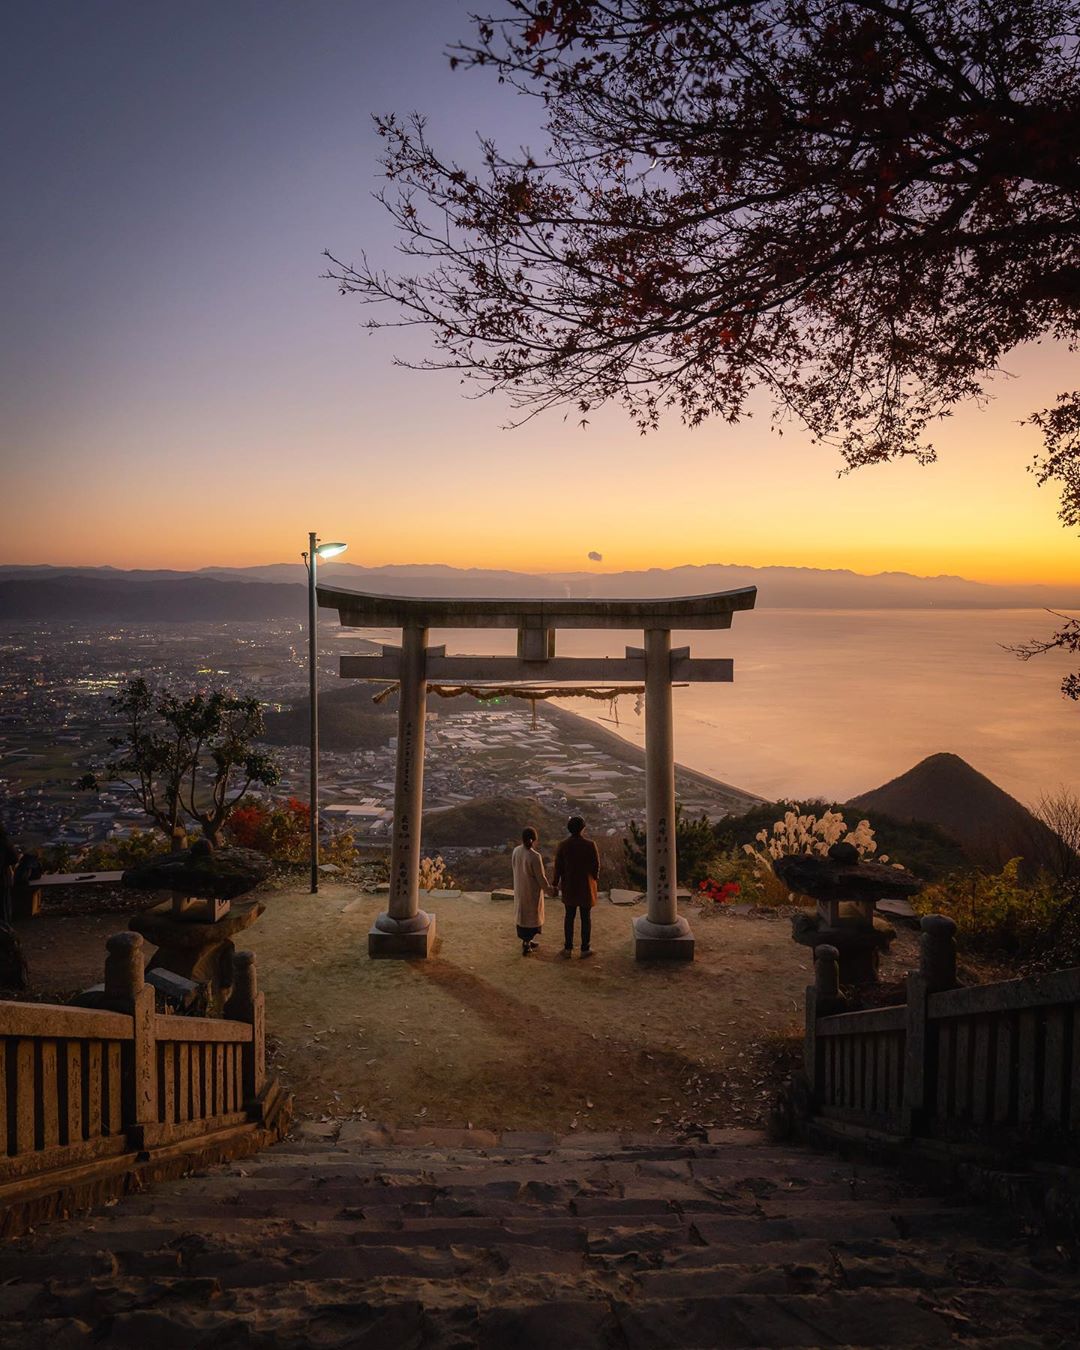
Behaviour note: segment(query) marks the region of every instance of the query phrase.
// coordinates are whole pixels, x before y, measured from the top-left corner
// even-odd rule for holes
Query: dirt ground
[[[540,951],[524,959],[514,932],[512,905],[467,896],[437,901],[438,936],[434,960],[423,961],[368,960],[367,931],[386,898],[358,895],[350,885],[325,885],[318,897],[301,890],[266,891],[267,912],[243,937],[257,955],[274,1067],[294,1093],[300,1117],[364,1117],[389,1123],[555,1130],[649,1129],[744,1124],[759,1122],[800,1048],[803,990],[810,977],[810,952],[792,942],[788,917],[688,912],[697,940],[694,964],[648,965],[634,962],[629,924],[642,907],[616,907],[602,900],[594,911],[593,959],[560,958],[562,905],[552,901]],[[36,997],[61,998],[102,979],[106,937],[125,926],[123,914],[49,915],[18,925]],[[882,974],[890,979],[916,963],[916,937],[902,929]]]
[[[103,980],[107,938],[127,928],[129,913],[133,912],[129,904],[128,913],[55,914],[46,912],[36,919],[17,922],[15,926],[28,968],[32,988],[25,994],[4,993],[2,997],[30,998],[35,1001],[66,1002],[75,994]]]
[[[296,892],[269,896],[267,913],[248,934],[258,959],[278,1068],[296,1094],[299,1111],[307,1115],[361,1115],[390,1123],[557,1130],[669,1127],[758,1121],[800,1046],[803,990],[810,977],[809,952],[793,943],[786,916],[690,915],[698,942],[694,964],[646,965],[634,961],[629,924],[639,910],[601,902],[594,911],[593,959],[560,957],[562,905],[552,901],[540,952],[522,958],[510,905],[466,897],[437,901],[438,938],[435,959],[425,961],[368,960],[366,931],[386,900],[328,886],[318,897]],[[893,969],[915,963],[915,938],[904,933],[894,945]]]

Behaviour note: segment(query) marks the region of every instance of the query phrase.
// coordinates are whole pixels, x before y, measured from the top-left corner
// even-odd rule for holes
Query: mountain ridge
[[[562,597],[650,598],[663,595],[698,594],[756,584],[761,608],[914,609],[1080,608],[1080,586],[998,585],[945,574],[929,578],[898,571],[863,574],[844,569],[771,566],[759,567],[716,563],[602,573],[584,572],[533,573],[421,563],[369,567],[335,560],[321,565],[320,576],[326,584],[385,593],[539,598]],[[296,615],[296,594],[306,583],[302,562],[234,568],[210,566],[196,570],[0,565],[0,617],[58,617],[81,608],[66,586],[81,597],[81,607],[101,607],[101,618],[144,607],[131,599],[133,588],[160,588],[159,600],[176,599],[178,586],[278,587],[279,618]],[[240,597],[204,589],[201,597],[215,610],[239,617],[245,608]],[[267,593],[252,617],[269,617]]]

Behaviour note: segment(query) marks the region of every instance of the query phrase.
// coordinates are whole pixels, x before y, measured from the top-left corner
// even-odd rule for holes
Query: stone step
[[[645,1298],[740,1292],[791,1292],[812,1280],[856,1288],[947,1288],[994,1282],[1015,1289],[1053,1289],[1055,1281],[1026,1262],[987,1255],[958,1257],[953,1247],[913,1247],[903,1241],[774,1240],[718,1246],[687,1245],[668,1228],[633,1227],[588,1233],[586,1245],[566,1240],[564,1228],[552,1242],[531,1224],[527,1232],[508,1233],[505,1227],[475,1228],[451,1235],[430,1227],[418,1234],[387,1232],[354,1240],[355,1226],[336,1222],[308,1232],[285,1227],[266,1233],[255,1220],[233,1232],[223,1225],[219,1239],[192,1231],[179,1237],[156,1228],[88,1233],[85,1247],[0,1257],[0,1280],[80,1282],[132,1275],[163,1276],[180,1273],[219,1278],[225,1288],[257,1282],[341,1278],[364,1280],[392,1276],[457,1280],[470,1271],[508,1268],[562,1272],[607,1269],[620,1276],[638,1278]]]
[[[752,1293],[652,1301],[620,1310],[619,1324],[627,1350],[667,1350],[676,1345],[682,1350],[703,1350],[707,1347],[818,1347],[822,1346],[927,1347],[950,1344],[953,1332],[948,1322],[918,1302],[914,1295],[880,1294],[870,1301],[858,1293],[831,1292],[819,1294],[778,1294]]]
[[[872,1304],[856,1295],[741,1295],[638,1306],[606,1299],[558,1298],[488,1307],[468,1299],[432,1308],[416,1298],[357,1300],[346,1284],[327,1288],[306,1286],[302,1305],[260,1298],[257,1342],[267,1346],[344,1345],[370,1350],[412,1346],[476,1346],[478,1350],[547,1350],[552,1346],[625,1346],[627,1350],[698,1350],[725,1350],[729,1347],[892,1346],[932,1346],[948,1344],[952,1338],[950,1323],[912,1298],[882,1296]],[[51,1318],[49,1325],[9,1322],[0,1343],[31,1350],[74,1345],[100,1339],[107,1326],[108,1346],[174,1350],[231,1342],[253,1309],[241,1304],[231,1307],[207,1289],[197,1303],[191,1280],[188,1291],[175,1287],[149,1291],[158,1302],[121,1309],[87,1307]],[[318,1343],[309,1339],[312,1327],[318,1327]]]
[[[600,1136],[569,1141],[531,1135],[521,1146],[463,1147],[460,1132],[422,1131],[412,1147],[365,1144],[345,1125],[355,1142],[319,1136],[127,1198],[80,1221],[52,1224],[0,1250],[0,1350],[58,1350],[90,1344],[172,1350],[248,1346],[253,1350],[406,1350],[547,1350],[553,1346],[624,1350],[703,1350],[714,1347],[979,1345],[1062,1349],[1077,1343],[1080,1310],[1070,1274],[1047,1248],[1047,1268],[1035,1268],[1011,1217],[927,1196],[884,1169],[742,1140],[701,1146]]]
[[[281,1242],[300,1234],[369,1245],[396,1241],[401,1234],[445,1233],[448,1241],[476,1242],[471,1233],[568,1231],[584,1236],[591,1249],[602,1255],[614,1240],[621,1250],[633,1250],[638,1231],[651,1246],[657,1228],[671,1233],[671,1244],[693,1244],[701,1248],[814,1240],[850,1246],[853,1240],[915,1241],[948,1244],[964,1234],[977,1236],[982,1244],[1008,1245],[1008,1226],[990,1221],[979,1211],[894,1210],[853,1205],[795,1216],[734,1210],[725,1206],[691,1207],[654,1200],[601,1197],[552,1208],[491,1201],[482,1205],[441,1199],[432,1204],[363,1206],[308,1204],[303,1194],[272,1205],[246,1196],[237,1203],[215,1204],[212,1196],[170,1200],[158,1196],[152,1206],[139,1205],[121,1215],[100,1215],[84,1233],[83,1241],[116,1250],[167,1244],[193,1234],[207,1238],[222,1237],[233,1243]],[[17,1252],[0,1253],[0,1278],[18,1265]]]
[[[299,1148],[286,1142],[240,1164],[246,1170],[262,1167],[291,1166],[319,1167],[345,1165],[397,1168],[425,1168],[435,1164],[519,1166],[534,1163],[551,1166],[580,1167],[582,1163],[641,1164],[689,1164],[705,1173],[756,1176],[775,1179],[778,1175],[850,1176],[856,1169],[831,1155],[744,1147],[734,1148],[669,1142],[651,1148],[627,1147],[604,1149],[568,1147],[508,1150],[497,1148],[360,1148],[332,1143],[306,1144]]]
[[[112,1346],[154,1346],[154,1350],[232,1344],[290,1347],[333,1345],[389,1350],[410,1346],[530,1350],[554,1345],[624,1347],[628,1350],[709,1350],[836,1345],[850,1348],[935,1346],[975,1341],[989,1350],[1070,1344],[1061,1335],[1075,1314],[1075,1296],[1021,1304],[1007,1294],[976,1296],[969,1304],[930,1299],[911,1293],[876,1294],[833,1290],[821,1293],[741,1293],[633,1303],[619,1297],[576,1298],[557,1289],[550,1298],[507,1300],[497,1284],[492,1301],[464,1289],[455,1297],[426,1301],[389,1287],[367,1292],[345,1280],[306,1282],[300,1299],[282,1283],[225,1290],[211,1280],[160,1281],[138,1294],[122,1289],[74,1295],[44,1318],[9,1319],[0,1330],[0,1346],[31,1350],[102,1343]],[[997,1329],[984,1327],[986,1314],[1007,1321]]]
[[[669,1195],[678,1190],[716,1200],[728,1199],[742,1203],[885,1203],[901,1205],[925,1203],[922,1197],[886,1183],[822,1181],[783,1185],[740,1179],[722,1185],[696,1176],[663,1177],[635,1171],[619,1177],[610,1171],[559,1175],[548,1169],[521,1171],[440,1171],[437,1178],[430,1175],[388,1175],[377,1171],[311,1170],[289,1169],[283,1172],[264,1170],[250,1177],[240,1173],[193,1179],[183,1186],[164,1188],[155,1194],[215,1195],[243,1193],[310,1191],[314,1194],[331,1193],[350,1188],[361,1193],[361,1199],[375,1199],[375,1192],[396,1200],[425,1200],[440,1194],[455,1195],[462,1191],[504,1198],[522,1198],[535,1192],[543,1198],[557,1199],[601,1191],[625,1194],[628,1188],[644,1195]]]
[[[396,1277],[414,1288],[422,1281],[430,1295],[436,1283],[445,1282],[457,1290],[465,1279],[482,1280],[491,1293],[495,1293],[494,1279],[507,1273],[581,1276],[585,1268],[585,1255],[582,1250],[504,1241],[487,1246],[453,1245],[452,1249],[433,1246],[337,1246],[315,1253],[295,1253],[287,1260],[236,1252],[222,1262],[214,1252],[193,1259],[190,1273],[217,1277],[223,1288],[264,1287],[271,1283],[286,1284],[341,1280],[363,1285]]]
[[[318,1252],[292,1253],[288,1260],[249,1252],[223,1254],[212,1252],[197,1256],[190,1263],[191,1274],[217,1278],[222,1288],[229,1289],[316,1281],[345,1280],[363,1284],[395,1277],[411,1281],[459,1281],[466,1276],[492,1270],[492,1259],[484,1250],[451,1252],[433,1246],[391,1247],[370,1246],[361,1248],[337,1245]]]
[[[739,1261],[734,1250],[728,1254],[736,1259],[695,1269],[646,1269],[633,1276],[643,1299],[687,1299],[747,1293],[771,1294],[818,1293],[837,1286],[851,1290],[965,1290],[971,1288],[970,1275],[945,1260],[897,1252],[874,1259],[851,1257],[836,1252],[819,1250],[812,1259],[782,1259],[764,1265],[758,1258],[767,1254],[768,1248],[753,1253],[749,1261]],[[1032,1291],[1052,1288],[1053,1282],[1033,1269],[1016,1262],[1006,1262],[982,1272],[984,1280],[1014,1291]]]
[[[845,1192],[825,1198],[808,1191],[779,1193],[763,1197],[726,1192],[718,1196],[706,1189],[680,1183],[626,1183],[607,1187],[550,1185],[544,1182],[490,1181],[479,1184],[385,1186],[332,1181],[319,1185],[295,1183],[284,1188],[268,1183],[249,1187],[243,1178],[213,1178],[185,1187],[156,1190],[125,1201],[125,1212],[193,1222],[204,1216],[213,1220],[224,1207],[239,1217],[260,1216],[270,1220],[279,1215],[311,1220],[339,1215],[386,1220],[423,1214],[507,1216],[518,1210],[531,1214],[598,1216],[681,1212],[728,1217],[787,1219],[803,1224],[842,1223],[850,1216],[860,1223],[867,1212],[889,1216],[902,1230],[924,1238],[945,1231],[963,1232],[988,1222],[977,1206],[951,1206],[920,1197],[877,1196],[868,1201]]]
[[[415,1245],[445,1247],[455,1245],[481,1247],[522,1243],[528,1245],[550,1247],[554,1249],[584,1251],[587,1243],[587,1229],[583,1224],[571,1219],[517,1219],[500,1223],[485,1219],[467,1219],[450,1220],[421,1218],[404,1220],[400,1227],[387,1228],[358,1226],[351,1241],[357,1246],[406,1246]],[[681,1234],[682,1230],[673,1225],[668,1234]]]

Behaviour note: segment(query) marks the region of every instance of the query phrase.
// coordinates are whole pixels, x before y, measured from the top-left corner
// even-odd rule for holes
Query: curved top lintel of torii
[[[754,609],[758,590],[754,586],[701,595],[676,597],[624,598],[546,598],[424,597],[379,595],[321,585],[317,589],[319,606],[337,610],[343,626],[353,628],[507,628],[552,630],[563,628],[632,630],[637,629],[693,630],[729,628],[735,611]]]

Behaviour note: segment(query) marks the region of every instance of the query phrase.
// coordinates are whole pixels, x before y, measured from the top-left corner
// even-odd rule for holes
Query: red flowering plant
[[[308,860],[310,845],[310,809],[307,803],[295,797],[268,804],[254,802],[234,810],[228,824],[228,835],[230,843],[262,852],[279,862],[300,863]],[[320,824],[320,845],[323,861],[346,866],[355,861],[355,847],[351,834],[329,834]]]
[[[704,900],[710,900],[719,905],[730,903],[740,892],[740,884],[730,881],[720,883],[709,877],[700,882],[698,889],[700,897]]]

